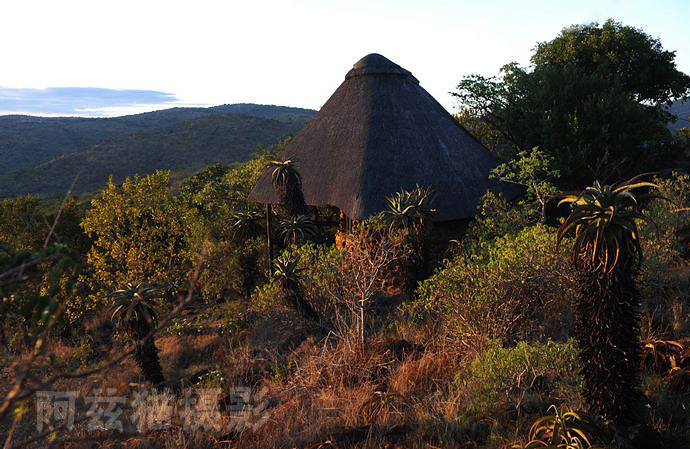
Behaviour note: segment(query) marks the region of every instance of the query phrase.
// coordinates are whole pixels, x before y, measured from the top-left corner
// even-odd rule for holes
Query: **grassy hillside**
[[[36,164],[59,156],[67,152],[73,152],[86,146],[111,140],[132,133],[168,126],[178,122],[208,115],[230,113],[247,115],[260,118],[273,119],[289,123],[302,124],[314,115],[315,111],[304,109],[281,106],[248,104],[233,104],[204,108],[174,108],[127,116],[107,118],[59,117],[40,117],[16,115],[0,116],[0,160],[4,161],[0,169],[0,175]]]
[[[291,107],[248,104],[234,104],[203,108],[175,108],[121,117],[105,118],[6,116],[0,117],[0,158],[3,162],[0,172],[0,198],[30,193],[52,196],[64,193],[76,175],[81,172],[75,191],[80,192],[101,187],[111,173],[119,180],[134,173],[146,173],[165,168],[184,171],[195,170],[209,163],[242,161],[247,159],[256,146],[271,144],[283,135],[296,132],[316,111]]]
[[[150,173],[159,169],[169,169],[174,171],[191,172],[213,163],[228,163],[247,160],[257,146],[272,144],[280,137],[298,131],[303,123],[302,118],[290,122],[226,113],[213,113],[161,127],[122,136],[112,140],[90,145],[77,151],[65,153],[47,161],[0,176],[0,197],[9,197],[30,193],[48,197],[64,194],[75,178],[79,176],[74,189],[76,193],[102,188],[111,174],[118,183],[128,175]]]

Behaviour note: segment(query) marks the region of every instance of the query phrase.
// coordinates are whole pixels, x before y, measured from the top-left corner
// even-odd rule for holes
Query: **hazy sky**
[[[449,94],[462,76],[471,73],[494,74],[505,63],[513,60],[526,65],[535,43],[554,38],[563,27],[577,23],[602,22],[610,17],[660,38],[664,48],[677,51],[677,67],[690,74],[690,0],[579,0],[575,1],[421,0],[351,0],[347,1],[309,0],[185,0],[119,0],[115,1],[79,0],[3,0],[0,4],[1,27],[0,113],[112,115],[158,109],[175,105],[211,105],[242,102],[288,105],[318,109],[341,83],[352,64],[367,53],[378,52],[411,71],[437,100],[451,110],[455,102]]]

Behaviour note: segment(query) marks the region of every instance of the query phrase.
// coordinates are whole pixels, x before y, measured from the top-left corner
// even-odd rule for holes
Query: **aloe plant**
[[[637,220],[647,220],[640,209],[639,198],[632,193],[636,189],[655,186],[648,182],[640,182],[638,177],[625,182],[609,186],[597,182],[580,193],[563,196],[559,204],[570,204],[571,212],[558,230],[558,242],[569,232],[575,233],[571,253],[578,281],[575,334],[578,343],[581,372],[584,382],[583,394],[592,411],[617,425],[627,426],[639,423],[641,418],[643,398],[638,388],[640,381],[639,294],[636,279],[643,257],[637,225]]]
[[[435,212],[431,206],[433,190],[429,187],[421,187],[418,185],[410,191],[404,190],[395,193],[387,198],[388,210],[385,212],[392,226],[418,231]]]
[[[117,326],[121,328],[137,343],[134,353],[135,360],[146,379],[155,385],[161,384],[164,380],[157,349],[151,332],[157,327],[157,315],[155,311],[153,300],[162,296],[157,288],[140,284],[127,283],[124,288],[113,292],[110,296],[114,301],[111,319]]]
[[[530,430],[529,435],[530,440],[523,449],[604,449],[595,443],[603,433],[590,417],[582,413],[560,410],[553,405],[548,408],[553,414],[542,417],[535,421]]]
[[[282,238],[285,245],[295,244],[315,235],[316,235],[317,230],[311,219],[305,215],[296,215],[280,221],[278,228],[278,235]]]
[[[280,202],[291,216],[305,214],[307,210],[302,189],[302,179],[300,174],[297,169],[297,161],[288,159],[284,161],[271,161],[268,166],[273,168],[272,175],[272,183],[273,187],[278,193],[280,197]]]
[[[318,315],[311,305],[305,299],[300,288],[301,274],[301,270],[298,266],[300,257],[287,254],[283,254],[274,261],[274,276],[279,282],[282,299],[286,303],[307,319],[318,320]]]
[[[256,285],[257,281],[258,269],[257,270],[258,258],[256,252],[249,250],[245,250],[247,241],[257,237],[264,231],[260,221],[265,217],[262,213],[251,211],[247,212],[237,212],[232,215],[230,224],[232,232],[232,239],[243,248],[239,251],[239,268],[237,275],[240,282],[241,293],[245,299],[249,299]]]
[[[261,225],[261,221],[264,217],[264,215],[258,212],[250,211],[248,212],[236,212],[231,215],[231,221],[230,226],[233,234],[232,235],[233,239],[240,242],[252,238],[259,236],[264,231]]]
[[[433,190],[429,187],[422,187],[418,185],[410,191],[403,190],[394,194],[387,198],[388,208],[385,215],[390,224],[391,229],[395,228],[404,230],[407,235],[407,242],[412,250],[406,269],[405,281],[407,293],[412,293],[416,288],[417,282],[422,278],[427,257],[426,238],[427,224],[435,212],[431,206]]]

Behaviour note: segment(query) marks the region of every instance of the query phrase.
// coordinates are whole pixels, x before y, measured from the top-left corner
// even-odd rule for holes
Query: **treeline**
[[[674,52],[663,49],[660,41],[635,28],[610,20],[603,24],[578,25],[567,28],[555,39],[537,45],[532,55],[530,67],[522,67],[515,63],[505,64],[497,76],[468,75],[463,78],[454,93],[460,105],[459,120],[473,131],[491,151],[509,158],[519,151],[538,147],[554,158],[562,177],[562,187],[570,189],[578,188],[596,179],[606,183],[629,178],[634,174],[668,168],[687,167],[690,135],[687,129],[672,133],[666,124],[677,119],[667,111],[672,102],[685,99],[690,91],[690,76],[676,69]]]

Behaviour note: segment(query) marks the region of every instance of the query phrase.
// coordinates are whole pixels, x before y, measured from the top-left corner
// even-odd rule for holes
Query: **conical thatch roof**
[[[517,191],[511,186],[488,179],[489,172],[499,161],[476,140],[428,93],[422,88],[412,74],[379,54],[369,54],[356,63],[343,82],[317,114],[295,137],[285,150],[285,158],[295,160],[303,181],[304,197],[308,205],[335,205],[353,219],[362,219],[386,209],[386,197],[402,188],[411,189],[417,184],[432,187],[435,193],[433,205],[437,210],[435,219],[439,221],[467,218],[476,215],[477,200],[489,189],[514,197]],[[270,170],[266,171],[249,196],[250,200],[263,203],[278,203],[278,197],[272,188]]]

